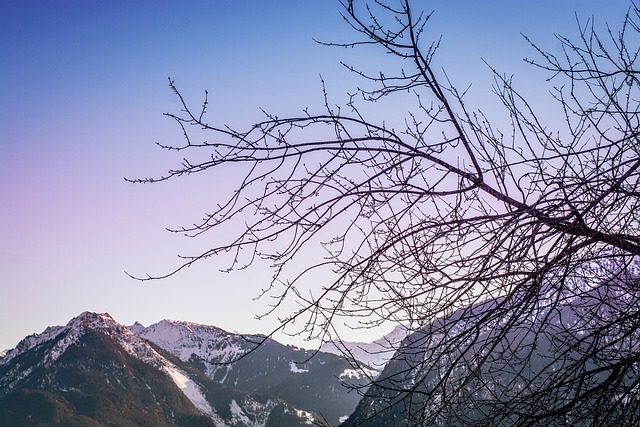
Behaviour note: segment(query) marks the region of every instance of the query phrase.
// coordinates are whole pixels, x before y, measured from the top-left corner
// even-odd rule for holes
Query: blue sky
[[[266,302],[253,300],[271,275],[264,267],[232,274],[221,274],[214,260],[165,281],[141,284],[128,278],[123,271],[140,274],[162,271],[175,263],[177,253],[188,253],[198,245],[165,232],[164,227],[178,226],[198,219],[211,203],[210,194],[220,190],[221,183],[199,179],[148,186],[128,184],[122,178],[159,175],[179,159],[156,148],[154,141],[171,142],[181,138],[177,128],[161,114],[179,109],[166,81],[171,76],[190,102],[198,106],[205,88],[210,92],[210,118],[235,125],[248,124],[261,118],[260,107],[282,116],[321,106],[321,74],[334,101],[340,103],[359,82],[338,64],[342,60],[371,69],[392,66],[392,58],[377,50],[359,51],[322,47],[312,40],[351,41],[350,32],[338,14],[339,4],[331,0],[235,1],[26,1],[0,2],[0,349],[11,348],[29,333],[40,332],[48,325],[64,323],[84,310],[108,312],[119,322],[148,324],[167,318],[217,325],[230,331],[267,332],[277,320],[255,321],[253,316],[266,310]],[[525,33],[548,50],[558,49],[553,33],[576,35],[575,15],[618,24],[630,2],[592,0],[520,2],[508,1],[437,1],[424,2],[435,12],[430,32],[444,35],[438,61],[461,87],[473,83],[472,98],[480,108],[490,93],[491,80],[482,58],[502,71],[515,74],[517,84],[544,108],[545,76],[525,65],[521,58],[535,56],[519,33]],[[398,111],[379,111],[381,117]]]

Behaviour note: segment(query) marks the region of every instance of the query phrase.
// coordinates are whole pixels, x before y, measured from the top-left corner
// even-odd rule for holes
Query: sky
[[[126,276],[125,271],[139,275],[162,272],[178,263],[177,254],[192,253],[193,241],[165,232],[165,228],[189,224],[201,217],[225,182],[199,179],[140,186],[125,182],[124,177],[158,176],[181,159],[156,147],[155,142],[180,142],[179,129],[162,114],[180,109],[167,83],[170,76],[189,102],[199,106],[205,89],[209,91],[210,122],[249,125],[262,118],[260,107],[278,115],[297,114],[307,107],[318,112],[322,102],[321,74],[333,102],[343,102],[360,81],[340,65],[340,60],[371,69],[393,66],[392,58],[381,51],[328,48],[313,41],[353,41],[353,34],[339,15],[340,5],[334,0],[220,1],[0,1],[0,350],[12,348],[26,335],[42,332],[48,325],[63,325],[83,311],[108,312],[123,325],[139,321],[145,326],[163,319],[185,320],[245,333],[266,333],[275,327],[278,319],[255,320],[267,307],[267,301],[254,299],[268,283],[271,273],[265,266],[228,274],[221,274],[214,258],[166,280],[141,283]],[[490,106],[491,78],[483,59],[502,72],[515,75],[515,83],[543,109],[547,101],[544,75],[523,63],[522,58],[535,56],[521,32],[549,51],[559,48],[553,34],[576,35],[576,18],[596,17],[596,22],[618,24],[629,6],[629,1],[574,0],[512,1],[418,1],[434,12],[428,34],[444,36],[438,60],[460,87],[472,86],[473,107]],[[298,337],[278,336],[278,340],[304,346]],[[373,331],[371,337],[345,335],[351,339],[375,339],[386,331]],[[377,112],[382,117],[399,112],[395,109]]]

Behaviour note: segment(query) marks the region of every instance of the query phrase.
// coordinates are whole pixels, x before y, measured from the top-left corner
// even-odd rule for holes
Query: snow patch
[[[313,416],[310,412],[304,411],[305,410],[294,409],[296,415],[300,418],[304,418],[305,420],[305,424],[307,424],[312,425],[315,421],[314,417]]]
[[[237,404],[236,400],[232,400],[230,404],[230,409],[232,416],[232,420],[234,424],[242,423],[245,425],[250,425],[251,421],[240,406]]]
[[[207,401],[199,387],[188,377],[180,370],[176,366],[166,365],[162,368],[171,377],[174,382],[182,391],[189,400],[202,412],[210,416],[215,415],[213,410]]]
[[[339,376],[340,379],[345,378],[353,379],[370,378],[376,376],[378,372],[364,367],[357,369],[345,369]]]
[[[310,371],[307,369],[302,369],[297,366],[296,362],[292,361],[290,363],[290,371],[294,373],[306,373]]]

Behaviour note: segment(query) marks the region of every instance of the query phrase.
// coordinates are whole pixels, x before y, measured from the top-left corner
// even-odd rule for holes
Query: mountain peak
[[[0,359],[0,364],[7,364],[15,357],[54,339],[58,340],[48,353],[44,361],[46,367],[59,358],[69,346],[78,341],[88,329],[97,331],[108,335],[124,344],[127,351],[132,354],[143,352],[148,359],[150,351],[145,351],[139,338],[126,328],[118,323],[107,313],[98,313],[86,311],[68,321],[66,326],[49,326],[41,334],[33,334],[25,338],[13,349],[8,351],[4,357]]]
[[[67,322],[66,328],[78,331],[89,329],[105,333],[109,335],[119,334],[129,330],[117,322],[107,313],[98,313],[86,311]]]
[[[48,364],[54,361],[63,354],[70,345],[78,341],[88,329],[100,332],[110,336],[118,341],[122,344],[129,344],[122,346],[131,354],[142,358],[140,354],[136,354],[142,351],[149,359],[149,351],[145,351],[140,344],[133,342],[138,338],[126,328],[118,323],[107,313],[98,313],[86,311],[69,321],[63,330],[67,334],[57,342],[48,355],[45,364]]]
[[[147,327],[135,326],[129,329],[139,336],[156,344],[179,357],[182,361],[187,361],[194,354],[203,359],[212,360],[221,363],[226,363],[235,360],[255,346],[250,346],[251,342],[246,337],[227,332],[215,326],[205,325],[184,321],[163,320]]]
[[[118,323],[107,313],[100,313],[85,311],[68,322],[67,326],[78,325],[95,329],[101,329],[105,327],[110,327]]]

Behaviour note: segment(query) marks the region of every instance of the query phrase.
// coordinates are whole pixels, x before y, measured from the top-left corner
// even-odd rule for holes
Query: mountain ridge
[[[514,322],[505,322],[501,314],[509,313],[510,303],[519,299],[505,297],[485,301],[455,310],[449,315],[438,318],[407,336],[400,346],[400,351],[391,359],[373,385],[367,389],[357,407],[343,426],[393,427],[400,424],[409,426],[486,425],[636,425],[640,417],[640,400],[637,390],[637,356],[640,351],[640,331],[633,325],[628,330],[609,320],[637,316],[640,299],[640,259],[636,258],[626,263],[606,259],[588,265],[574,275],[566,277],[564,292],[558,297],[554,292],[542,293],[535,304]],[[607,382],[606,372],[614,372],[626,363],[633,367],[620,373],[615,382]],[[606,343],[595,351],[591,347],[596,339]],[[592,388],[576,398],[579,386]],[[556,409],[571,404],[576,404],[565,413]],[[564,384],[564,388],[544,388],[549,384]],[[606,399],[590,391],[604,390]],[[476,321],[484,317],[489,320],[478,327]],[[586,372],[585,376],[570,376],[576,372]],[[487,351],[487,342],[492,345],[491,355]]]
[[[360,397],[350,392],[344,384],[361,386],[366,380],[365,373],[353,368],[345,358],[334,354],[311,351],[283,344],[261,335],[243,335],[226,332],[221,328],[184,321],[164,320],[146,327],[137,322],[128,327],[118,323],[107,313],[84,312],[69,321],[65,326],[50,326],[40,333],[27,336],[0,358],[0,425],[10,417],[32,416],[40,420],[40,424],[25,422],[14,425],[35,425],[63,423],[70,425],[102,425],[99,416],[125,426],[128,418],[137,420],[135,425],[145,425],[144,416],[153,421],[150,425],[181,425],[188,418],[193,425],[243,426],[252,427],[301,426],[325,418],[335,425],[352,413]],[[159,410],[150,412],[132,403],[119,418],[111,414],[116,406],[129,402],[144,402]],[[35,413],[19,402],[31,401],[37,409]],[[153,391],[154,386],[166,393],[165,401]],[[128,384],[129,390],[122,390],[117,384]],[[152,378],[153,388],[145,380],[147,376]],[[264,341],[257,349],[255,341]]]
[[[366,365],[378,374],[391,359],[402,342],[411,331],[410,327],[403,325],[396,325],[392,331],[382,337],[371,342],[361,342],[336,340],[325,343],[318,350],[338,355],[348,354],[356,362]]]
[[[53,334],[33,336],[23,344],[21,351],[13,352],[10,359],[0,359],[0,425],[22,426],[33,425],[63,425],[86,426],[116,425],[127,426],[145,425],[164,426],[182,425],[209,426],[216,425],[211,418],[199,411],[166,372],[138,358],[124,348],[113,335],[90,327],[82,322],[72,323]]]
[[[356,393],[350,393],[348,388],[342,385],[363,385],[369,373],[355,368],[344,357],[333,354],[303,349],[289,345],[285,345],[263,335],[246,335],[227,332],[218,327],[182,321],[163,320],[147,327],[137,324],[131,326],[139,335],[177,357],[182,361],[197,367],[209,378],[247,393],[273,394],[307,412],[319,412],[330,422],[335,424],[352,412],[359,399]]]
[[[8,352],[6,356],[0,360],[0,364],[5,365],[18,356],[41,345],[46,342],[54,340],[64,334],[46,354],[42,363],[45,368],[50,366],[63,355],[70,346],[78,342],[88,330],[98,331],[112,338],[129,354],[145,363],[165,372],[183,392],[188,399],[202,412],[210,416],[214,412],[200,391],[182,370],[162,356],[145,341],[136,335],[124,326],[119,324],[107,313],[95,313],[86,311],[72,319],[63,327],[48,327],[43,333],[30,335],[17,346],[15,351]],[[10,390],[16,383],[4,384]],[[19,379],[20,375],[12,375]]]

